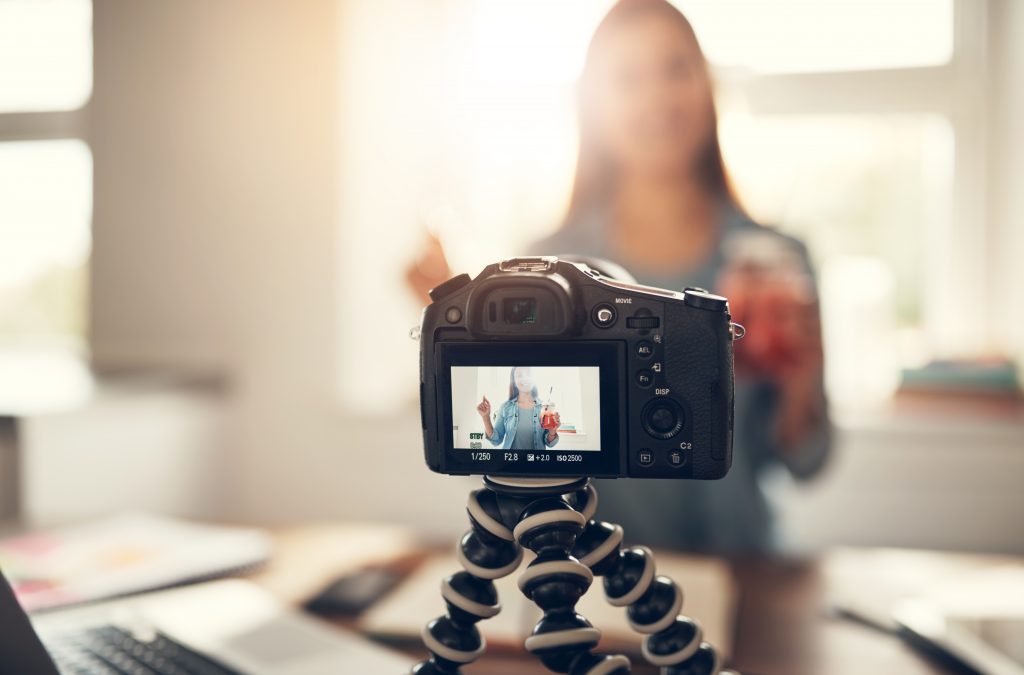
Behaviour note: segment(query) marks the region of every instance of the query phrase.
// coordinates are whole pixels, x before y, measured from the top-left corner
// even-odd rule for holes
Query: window
[[[89,97],[92,88],[91,3],[87,0],[4,0],[0,5],[0,112],[72,110],[82,107]]]
[[[0,343],[53,342],[81,349],[85,333],[87,280],[92,202],[92,157],[83,137],[83,110],[92,88],[91,3],[87,0],[1,0],[0,5]]]
[[[953,55],[953,5],[952,0],[680,0],[678,4],[694,25],[708,57],[717,67],[747,69],[761,74],[831,72],[935,66],[949,63]]]
[[[838,350],[858,346],[857,358],[880,360],[869,382],[847,362],[830,364],[829,387],[837,401],[856,405],[888,395],[901,365],[935,356],[983,349],[986,307],[964,300],[983,292],[984,240],[977,229],[984,220],[984,81],[985,3],[942,0],[678,0],[691,20],[715,71],[724,152],[744,204],[756,218],[807,240],[819,268],[828,341]],[[575,161],[574,85],[589,38],[612,1],[560,0],[510,2],[499,0],[450,0],[437,7],[400,12],[398,0],[353,9],[346,21],[346,122],[342,211],[343,312],[362,320],[344,322],[340,381],[365,383],[345,403],[369,411],[383,398],[413,391],[416,345],[403,336],[418,319],[418,307],[404,287],[402,272],[430,231],[441,239],[456,270],[473,272],[494,259],[513,254],[556,227],[566,204]],[[851,281],[867,278],[872,292],[850,303]],[[367,363],[370,353],[387,353],[389,364]]]
[[[985,127],[984,50],[985,3],[904,0],[883,3],[846,0],[719,3],[691,0],[680,4],[688,11],[709,56],[717,67],[723,151],[743,202],[755,218],[806,240],[818,267],[827,351],[844,356],[827,361],[826,384],[839,409],[869,406],[887,398],[897,386],[900,366],[918,365],[930,357],[974,354],[986,347],[985,308],[976,302],[965,312],[966,299],[984,294],[984,203]],[[757,28],[747,36],[732,18],[737,11],[751,18],[741,24]]]

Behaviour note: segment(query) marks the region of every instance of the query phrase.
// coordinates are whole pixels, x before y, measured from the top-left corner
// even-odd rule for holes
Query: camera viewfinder
[[[503,316],[505,323],[513,325],[531,325],[537,322],[537,302],[535,298],[519,298],[511,297],[503,299]]]

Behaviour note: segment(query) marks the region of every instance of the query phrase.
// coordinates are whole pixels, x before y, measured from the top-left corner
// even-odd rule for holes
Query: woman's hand
[[[489,420],[490,418],[492,408],[490,403],[488,399],[484,396],[480,404],[476,408],[479,415],[485,419]]]
[[[734,319],[745,326],[748,335],[735,346],[736,373],[770,380],[779,390],[779,407],[777,411],[777,442],[782,450],[799,447],[801,441],[825,420],[824,399],[822,393],[823,355],[819,308],[805,273],[794,270],[733,269],[724,274],[720,286],[730,302]]]
[[[494,438],[495,430],[491,420],[491,415],[492,407],[486,396],[483,396],[482,401],[477,405],[476,410],[482,419],[486,436],[490,439]]]
[[[430,302],[428,291],[449,279],[452,275],[443,247],[439,240],[431,234],[420,256],[406,269],[406,283],[419,299],[426,303]]]
[[[556,412],[553,415],[553,422],[554,426],[548,429],[547,430],[547,439],[549,443],[553,441],[557,436],[557,432],[561,425],[560,420],[560,414]]]
[[[769,371],[770,377],[778,389],[780,397],[777,415],[777,442],[783,450],[796,447],[825,420],[826,415],[822,385],[823,377],[823,353],[819,310],[816,304],[795,309],[785,327],[786,339],[795,358]]]

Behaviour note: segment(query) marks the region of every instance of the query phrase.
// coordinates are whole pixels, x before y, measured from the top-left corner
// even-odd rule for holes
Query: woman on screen
[[[557,412],[553,414],[554,420],[550,428],[543,428],[541,418],[543,405],[538,396],[538,390],[530,367],[513,367],[510,372],[509,391],[508,399],[500,407],[493,423],[491,419],[492,405],[485,395],[476,409],[483,421],[486,436],[491,443],[504,449],[523,450],[539,450],[556,445],[559,439],[557,431],[560,426],[560,418]]]

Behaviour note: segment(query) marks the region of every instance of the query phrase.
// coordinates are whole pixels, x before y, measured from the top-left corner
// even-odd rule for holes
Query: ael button
[[[468,274],[462,273],[446,281],[429,291],[429,295],[432,301],[436,302],[456,292],[471,282],[471,278]]]

